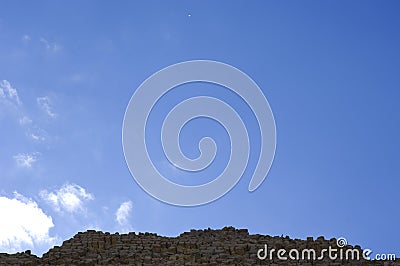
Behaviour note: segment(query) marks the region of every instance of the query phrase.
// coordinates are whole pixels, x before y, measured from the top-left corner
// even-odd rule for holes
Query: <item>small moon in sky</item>
[[[188,17],[191,17],[191,14],[188,14]]]

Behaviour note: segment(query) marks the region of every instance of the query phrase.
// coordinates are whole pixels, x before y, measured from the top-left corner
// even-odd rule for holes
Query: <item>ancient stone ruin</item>
[[[149,233],[110,234],[92,230],[78,233],[74,237],[51,249],[40,258],[27,251],[22,253],[12,254],[0,253],[0,265],[216,265],[332,265],[400,265],[400,260],[390,261],[369,261],[362,258],[362,249],[358,246],[353,247],[349,245],[342,248],[338,247],[336,239],[325,240],[322,236],[316,239],[310,238],[306,240],[292,239],[288,237],[273,237],[266,235],[250,235],[246,229],[236,229],[232,227],[226,227],[221,230],[193,230],[184,233],[177,237],[165,237]],[[335,259],[330,258],[327,252],[321,253],[323,249],[329,249],[329,247],[337,250]],[[285,260],[279,259],[277,254],[279,249],[283,249],[287,252],[279,255],[288,258]],[[311,250],[315,251],[314,259]],[[355,258],[358,252],[360,259]]]

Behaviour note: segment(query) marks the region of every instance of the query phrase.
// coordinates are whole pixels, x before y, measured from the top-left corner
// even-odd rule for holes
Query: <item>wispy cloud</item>
[[[62,49],[62,46],[56,43],[49,42],[48,40],[42,37],[41,39],[40,37],[40,42],[45,46],[46,50],[53,52],[56,52]]]
[[[23,116],[23,117],[19,119],[19,124],[22,125],[28,125],[32,124],[33,121],[28,117],[27,116]]]
[[[42,142],[46,140],[47,139],[43,136],[39,134],[32,133],[29,135],[32,139],[33,140],[37,142]]]
[[[37,103],[42,110],[49,116],[52,118],[55,118],[57,115],[53,110],[52,104],[50,98],[47,96],[43,97],[39,97],[36,99]]]
[[[15,192],[13,198],[11,198],[0,196],[0,216],[2,217],[0,220],[0,252],[14,253],[15,252],[24,250],[28,248],[30,249],[38,244],[41,245],[45,244],[50,247],[57,239],[49,236],[49,231],[54,225],[51,216],[46,215],[41,208],[38,207],[37,203]]]
[[[18,166],[22,168],[31,169],[33,165],[33,164],[37,162],[40,155],[40,153],[38,152],[33,152],[35,153],[21,154],[16,155],[13,157]]]
[[[131,226],[129,222],[129,218],[132,210],[132,205],[133,205],[131,201],[125,201],[127,202],[123,202],[117,210],[115,216],[117,217],[115,218],[118,224],[118,229],[122,232],[127,232],[132,230]]]
[[[22,104],[18,95],[17,89],[11,86],[10,82],[6,80],[2,80],[0,83],[0,98],[10,103],[18,106]]]
[[[10,82],[6,80],[2,80],[0,83],[0,119],[12,117],[15,117],[8,115],[9,113],[17,116],[18,122],[25,131],[26,135],[34,141],[39,143],[48,139],[48,135],[45,130],[38,125],[26,111],[24,106],[19,96],[17,89],[12,86]],[[37,104],[42,111],[46,113],[49,117],[54,118],[58,117],[54,110],[50,97],[45,96],[36,98]]]
[[[85,203],[90,200],[94,200],[94,196],[86,191],[83,187],[75,184],[64,184],[61,188],[54,191],[50,192],[46,190],[42,190],[39,194],[41,198],[51,205],[56,211],[61,212],[75,213],[78,212],[86,212]]]
[[[35,121],[36,119],[31,117],[32,113],[28,113],[25,109],[25,106],[20,99],[18,91],[8,80],[0,80],[0,120],[5,119],[16,119],[25,135],[33,142],[39,143],[50,140],[51,136]],[[30,169],[38,160],[41,154],[37,152],[33,153],[19,153],[16,151],[13,157],[17,165],[21,168]],[[52,118],[56,118],[57,114],[54,112],[51,100],[48,96],[36,98],[37,104],[46,115]]]
[[[28,124],[27,131],[26,133],[29,138],[36,142],[44,142],[49,137],[48,133],[44,129],[40,127],[35,124]]]

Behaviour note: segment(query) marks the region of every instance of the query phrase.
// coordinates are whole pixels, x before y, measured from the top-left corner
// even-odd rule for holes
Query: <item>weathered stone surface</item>
[[[318,257],[322,250],[329,247],[336,248],[336,239],[325,240],[324,237],[318,237],[315,241],[311,236],[304,240],[293,240],[288,237],[274,237],[263,235],[250,235],[246,229],[236,229],[232,227],[226,227],[221,230],[193,230],[184,233],[177,237],[164,237],[149,233],[110,234],[91,230],[79,233],[72,238],[65,241],[60,247],[56,246],[51,249],[40,258],[34,255],[30,251],[14,254],[8,254],[0,253],[0,265],[277,265],[379,265],[386,266],[393,265],[400,266],[400,260],[392,261],[375,261],[338,259],[332,260],[327,256],[321,260],[303,259],[305,258],[282,260],[278,259],[276,253],[278,249],[286,249],[286,257],[291,249],[296,249],[300,251],[307,249],[314,249]],[[257,253],[266,243],[268,250],[277,249],[273,257],[262,260],[258,258]],[[360,246],[347,246],[343,248],[343,253],[350,249],[357,249],[362,253]]]

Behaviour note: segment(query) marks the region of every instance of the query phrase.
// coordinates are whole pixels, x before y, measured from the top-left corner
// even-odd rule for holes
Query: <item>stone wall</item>
[[[306,249],[315,249],[318,258],[323,248],[337,248],[336,239],[325,240],[322,236],[316,239],[308,238],[307,240],[291,239],[287,237],[273,237],[266,235],[250,235],[246,229],[236,229],[232,227],[226,227],[221,230],[193,230],[184,233],[177,237],[165,237],[149,233],[110,234],[92,230],[81,232],[63,243],[60,247],[56,246],[39,258],[28,251],[15,254],[0,254],[0,265],[141,265],[275,265],[332,265],[395,265],[400,266],[400,259],[393,262],[336,259],[331,261],[326,253],[325,260],[309,260],[307,255],[303,261],[300,254],[299,260],[290,260],[287,253],[292,249],[296,249],[300,252]],[[268,256],[265,260],[260,260],[257,256],[258,249],[264,249],[267,244],[269,254],[271,249],[285,249],[288,260],[279,260],[275,251],[271,260]],[[344,255],[346,250],[355,248],[362,254],[361,247],[346,246],[342,249]],[[259,254],[264,256],[264,251]]]

